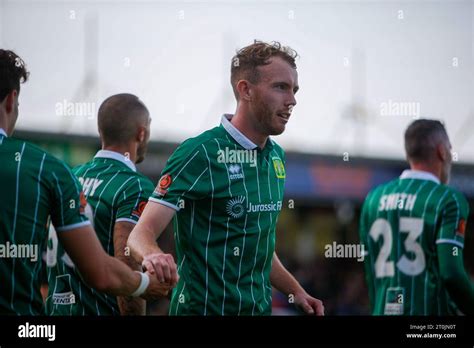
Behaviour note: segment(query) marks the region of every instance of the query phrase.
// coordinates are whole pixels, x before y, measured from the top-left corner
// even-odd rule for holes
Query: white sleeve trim
[[[56,231],[59,232],[68,231],[77,228],[85,226],[91,225],[91,222],[88,220],[82,222],[64,226],[58,227],[55,226]]]
[[[156,199],[156,198],[151,197],[150,196],[149,201],[153,202],[158,203],[171,208],[179,212],[180,208],[173,204],[160,199]]]
[[[128,222],[133,224],[137,224],[139,222],[129,218],[119,218],[115,220],[117,221],[115,222]]]
[[[444,238],[436,240],[436,244],[441,244],[445,243],[449,244],[453,244],[462,248],[464,247],[463,243],[460,242],[456,240],[451,239],[447,239]]]

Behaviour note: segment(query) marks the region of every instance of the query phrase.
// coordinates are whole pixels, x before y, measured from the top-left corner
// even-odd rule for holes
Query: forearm
[[[106,257],[106,266],[105,268],[107,277],[107,281],[103,284],[99,284],[98,290],[114,296],[129,296],[136,291],[140,284],[141,280],[141,276],[136,272],[132,270],[124,262],[108,255]]]
[[[146,301],[142,299],[137,297],[123,296],[118,296],[117,300],[121,315],[146,315]],[[126,264],[132,270],[141,271],[141,265],[136,262],[129,256],[121,255],[116,252],[115,255],[116,258]],[[122,243],[125,244],[126,240]]]
[[[285,268],[281,263],[275,252],[272,261],[272,267],[270,275],[270,280],[273,286],[283,293],[288,296],[288,301],[295,304],[296,306],[306,314],[311,315],[324,315],[324,306],[322,301],[311,296],[305,291],[299,283]]]
[[[463,263],[463,256],[462,249],[458,248],[454,254],[453,250],[453,246],[449,244],[442,244],[438,246],[440,271],[443,281],[450,296],[457,306],[464,314],[469,315],[474,314],[474,288],[471,280],[465,271]]]
[[[305,291],[291,273],[283,266],[276,253],[274,253],[271,270],[270,277],[271,284],[279,291],[286,295],[296,294]]]
[[[107,254],[102,247],[96,235],[91,226],[86,226],[57,235],[66,251],[73,261],[86,284],[96,289],[100,292],[104,292],[111,295],[130,295],[138,288],[141,281],[141,277],[138,273],[133,271],[126,265],[122,262]]]
[[[140,264],[142,263],[144,257],[150,254],[163,252],[157,244],[155,234],[152,228],[146,226],[146,224],[140,224],[140,221],[133,230],[127,242],[127,245],[130,249],[130,253],[134,260]]]
[[[122,222],[116,222],[114,228],[114,257],[126,264],[131,270],[140,271],[142,270],[142,266],[131,257],[126,244],[129,236],[132,230],[135,225],[129,222],[120,221]],[[140,298],[127,296],[118,296],[117,298],[118,306],[122,315],[146,315],[146,301]]]
[[[456,304],[461,311],[466,315],[474,315],[474,289],[470,280],[465,272],[456,272],[445,280],[445,286],[448,291],[450,296]]]
[[[145,256],[163,252],[158,246],[156,241],[169,223],[175,213],[175,210],[157,203],[150,202],[145,209],[139,221],[130,234],[126,245],[130,248],[130,252],[134,260],[141,264]]]

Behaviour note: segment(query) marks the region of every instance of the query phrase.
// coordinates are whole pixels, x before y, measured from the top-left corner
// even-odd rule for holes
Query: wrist
[[[142,255],[143,260],[144,260],[154,255],[159,254],[164,254],[164,252],[157,246],[153,246],[153,247],[145,251]]]
[[[140,282],[138,286],[134,292],[129,296],[133,297],[138,297],[144,294],[148,287],[150,283],[150,279],[148,274],[136,271],[134,271],[140,275]]]
[[[294,288],[293,288],[289,291],[288,295],[292,294],[293,296],[297,297],[306,295],[306,291],[301,287],[296,287]]]

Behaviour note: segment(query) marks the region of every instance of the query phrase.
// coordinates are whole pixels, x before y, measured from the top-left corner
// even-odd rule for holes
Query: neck
[[[137,159],[136,152],[136,147],[131,144],[125,145],[110,145],[106,146],[102,143],[102,150],[104,150],[113,151],[121,154],[129,158],[135,165]]]
[[[243,134],[255,144],[262,149],[264,148],[269,136],[261,133],[255,128],[255,124],[251,122],[251,118],[248,111],[245,111],[238,105],[235,113],[231,120],[231,124],[239,130]]]
[[[411,169],[414,170],[429,172],[441,180],[441,168],[438,166],[432,164],[422,163],[415,163],[411,162],[410,165]]]

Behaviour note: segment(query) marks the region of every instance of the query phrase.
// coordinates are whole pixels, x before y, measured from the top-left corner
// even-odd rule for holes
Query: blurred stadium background
[[[474,40],[474,1],[113,1],[64,1],[0,0],[0,46],[17,52],[27,63],[32,78],[21,90],[20,115],[15,136],[32,141],[73,166],[89,160],[100,147],[96,123],[98,105],[109,95],[122,92],[134,93],[146,103],[153,119],[148,158],[137,167],[156,182],[168,157],[180,142],[218,124],[222,113],[235,111],[235,106],[229,81],[230,60],[237,49],[259,39],[266,41],[277,40],[297,50],[300,90],[292,117],[284,134],[274,139],[287,150],[287,182],[284,202],[277,232],[277,250],[283,262],[308,291],[324,301],[327,315],[368,315],[369,307],[362,263],[354,259],[325,258],[324,247],[332,242],[358,244],[358,222],[361,205],[368,191],[377,185],[397,177],[407,166],[404,160],[403,131],[414,118],[425,117],[441,119],[446,123],[453,147],[454,165],[451,184],[466,195],[471,205],[471,214],[467,224],[465,260],[468,271],[474,277]],[[295,314],[287,298],[274,294],[274,315]],[[174,251],[171,227],[159,240],[165,250]],[[166,314],[168,302],[164,299],[149,307],[152,314]]]

